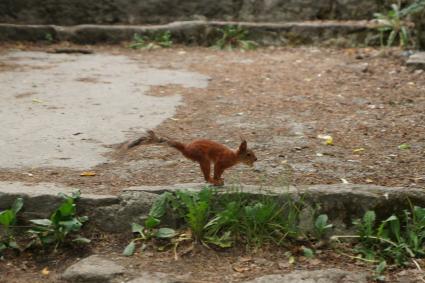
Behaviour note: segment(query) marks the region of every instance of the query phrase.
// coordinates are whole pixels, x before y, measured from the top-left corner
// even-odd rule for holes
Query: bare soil
[[[158,68],[175,69],[185,69],[201,73],[210,77],[209,86],[205,89],[185,88],[173,85],[154,87],[150,90],[151,95],[170,95],[178,93],[184,97],[184,104],[178,108],[176,116],[167,120],[154,130],[158,133],[185,142],[201,137],[212,139],[236,148],[240,135],[246,138],[255,151],[259,160],[255,169],[239,166],[226,171],[224,176],[227,181],[239,182],[249,184],[272,183],[283,176],[294,185],[326,184],[341,183],[343,179],[351,183],[368,183],[387,186],[405,186],[425,187],[425,72],[408,70],[404,63],[405,59],[400,50],[352,49],[324,49],[312,47],[298,48],[270,48],[249,52],[229,52],[197,47],[180,47],[150,51],[134,50],[119,46],[90,46],[91,51],[118,54],[125,54],[145,64]],[[117,149],[111,153],[109,162],[92,168],[97,175],[93,177],[80,177],[80,171],[63,168],[25,168],[18,170],[0,169],[0,180],[21,181],[32,183],[48,181],[80,188],[85,192],[102,194],[117,193],[130,186],[168,184],[204,181],[197,165],[185,159],[173,149],[158,145],[142,145],[130,150]],[[5,45],[0,49],[5,52],[11,48],[49,51],[59,46]],[[317,135],[332,135],[334,145],[326,145]],[[400,144],[408,144],[410,149],[398,149]],[[13,67],[0,64],[0,71]]]
[[[337,252],[329,248],[317,249],[314,258],[305,257],[302,252],[303,246],[294,244],[291,248],[262,247],[264,249],[248,251],[243,247],[221,250],[213,250],[200,245],[181,245],[177,251],[177,257],[171,248],[162,252],[155,250],[151,245],[144,252],[139,251],[130,257],[121,256],[123,245],[129,239],[104,235],[98,238],[92,236],[93,241],[88,248],[63,247],[55,253],[50,250],[45,251],[41,250],[27,251],[19,255],[7,254],[5,260],[0,261],[0,282],[16,283],[29,282],[61,282],[65,283],[61,276],[67,267],[79,260],[91,254],[96,254],[113,261],[125,267],[126,274],[120,278],[124,282],[144,272],[159,272],[168,274],[180,282],[194,283],[201,282],[213,283],[224,282],[240,282],[253,279],[263,275],[274,274],[286,274],[296,270],[314,270],[336,268],[357,272],[366,273],[370,282],[377,282],[373,280],[374,265],[356,259],[341,250]],[[409,272],[412,282],[420,282],[420,275],[413,265],[402,269],[391,265],[385,273],[387,282],[394,282],[404,273]],[[425,263],[423,260],[417,260],[422,267]]]

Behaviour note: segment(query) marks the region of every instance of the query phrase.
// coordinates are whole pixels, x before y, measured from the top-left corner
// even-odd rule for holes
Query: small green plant
[[[241,221],[241,228],[249,245],[258,247],[267,241],[274,242],[279,244],[286,238],[293,233],[292,229],[288,229],[286,218],[283,212],[285,211],[285,206],[278,205],[280,204],[272,199],[269,198],[264,201],[245,206],[243,210]]]
[[[387,266],[386,261],[381,261],[376,267],[373,278],[377,281],[385,281],[385,275],[383,274]]]
[[[237,243],[244,244],[248,247],[259,247],[265,243],[282,244],[285,239],[290,239],[299,236],[298,225],[300,207],[288,198],[281,198],[266,196],[260,199],[256,199],[249,195],[241,192],[227,191],[220,194],[215,188],[205,187],[200,192],[178,191],[173,194],[167,192],[161,195],[152,207],[148,217],[143,226],[136,224],[132,224],[132,232],[138,235],[127,246],[124,250],[124,255],[133,255],[137,242],[143,242],[142,247],[146,247],[147,241],[152,240],[154,244],[167,242],[165,246],[173,246],[175,255],[177,247],[181,242],[191,240],[206,246],[212,245],[222,248],[228,248]],[[162,216],[166,215],[174,217],[174,221],[180,232],[169,228],[159,228]]]
[[[231,50],[235,49],[248,50],[252,50],[256,48],[258,44],[254,41],[248,39],[248,31],[239,26],[235,26],[231,25],[232,26],[226,26],[223,28],[217,29],[218,33],[220,33],[220,38],[215,42],[214,47],[220,49]]]
[[[8,248],[15,249],[20,249],[14,237],[11,232],[11,228],[16,222],[17,218],[17,214],[21,209],[23,205],[23,198],[17,198],[13,203],[11,208],[0,212],[0,255],[2,251]]]
[[[81,228],[84,222],[88,220],[87,216],[80,217],[76,215],[76,207],[75,200],[79,198],[81,192],[75,192],[70,196],[63,194],[61,194],[64,199],[62,203],[51,215],[49,219],[34,219],[30,221],[33,225],[29,232],[33,239],[30,245],[39,244],[45,246],[55,244],[54,250],[56,251],[58,247],[62,244],[72,235],[72,241],[78,243],[89,243],[90,240],[79,235],[75,235]]]
[[[378,27],[377,28],[380,33],[381,45],[382,46],[386,45],[388,47],[392,47],[398,37],[400,47],[405,48],[409,46],[412,42],[410,31],[411,26],[407,20],[409,16],[415,13],[422,11],[425,7],[425,0],[417,0],[413,3],[406,7],[401,10],[401,1],[399,0],[397,4],[392,4],[391,9],[387,14],[375,13],[374,16],[378,23]]]
[[[152,222],[145,227],[136,223],[132,223],[132,233],[137,235],[136,238],[132,239],[128,245],[124,248],[123,255],[130,256],[134,254],[136,247],[136,242],[145,242],[150,240],[154,238],[161,239],[171,239],[177,235],[175,230],[170,228],[164,228],[154,229],[157,225]],[[146,221],[145,224],[146,226]]]
[[[45,36],[45,40],[49,43],[53,43],[54,39],[52,34],[50,33],[46,33]]]
[[[325,236],[326,232],[332,228],[333,226],[332,224],[328,223],[328,216],[325,214],[320,214],[316,219],[314,225],[314,232],[315,236],[317,239],[321,239]]]
[[[149,49],[147,50],[162,48],[167,48],[171,47],[173,43],[171,38],[171,34],[169,31],[165,31],[167,32],[156,33],[152,35],[144,35],[134,34],[132,43],[129,46],[129,48],[136,49]]]
[[[185,219],[196,241],[201,242],[203,238],[205,230],[205,227],[208,221],[211,210],[212,192],[211,188],[205,187],[198,193],[192,193],[181,191],[176,192],[177,197],[184,205],[186,210]]]
[[[311,249],[306,247],[302,247],[303,253],[304,256],[308,258],[313,258],[314,256],[314,251]]]
[[[354,250],[362,255],[368,261],[376,262],[380,261],[392,262],[398,265],[406,265],[408,261],[417,258],[421,258],[425,257],[425,208],[415,206],[409,211],[405,210],[402,216],[393,215],[382,221],[378,226],[376,223],[376,214],[372,211],[367,211],[361,220],[356,220],[354,224],[358,231],[358,235],[334,236],[333,239],[346,238],[355,238],[359,240]]]
[[[170,193],[166,192],[159,197],[154,203],[150,210],[148,217],[144,222],[144,226],[136,223],[132,223],[132,233],[136,235],[136,237],[130,241],[130,242],[123,251],[123,255],[130,256],[134,254],[136,247],[136,242],[145,242],[150,240],[154,238],[163,239],[170,239],[176,236],[177,234],[175,230],[170,228],[157,228],[161,222],[160,218],[165,214],[166,210],[167,204],[172,195]]]

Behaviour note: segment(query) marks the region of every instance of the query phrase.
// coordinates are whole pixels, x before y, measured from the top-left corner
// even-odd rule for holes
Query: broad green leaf
[[[364,221],[366,235],[368,236],[372,235],[374,225],[376,217],[376,215],[374,211],[367,211],[364,216],[363,219],[363,223]]]
[[[149,216],[145,221],[144,223],[146,228],[150,229],[154,228],[158,226],[160,222],[160,220],[152,216]]]
[[[73,242],[76,242],[82,244],[87,244],[91,242],[91,240],[87,238],[79,236],[77,237],[74,239],[73,238]]]
[[[48,219],[32,219],[34,220],[30,220],[30,222],[35,223],[33,224],[44,226],[48,226],[52,225],[52,221]]]
[[[208,237],[204,237],[207,242],[215,245],[222,248],[228,248],[232,246],[233,244],[233,240],[231,237],[231,233],[230,231],[226,231],[221,237],[219,237],[216,235]]]
[[[0,253],[8,247],[2,242],[0,242]]]
[[[60,212],[62,217],[66,217],[74,214],[75,212],[75,206],[73,198],[70,197],[66,199],[57,210],[58,211]]]
[[[416,233],[412,231],[408,231],[408,238],[409,244],[412,248],[416,250],[420,248],[419,245],[419,239]]]
[[[311,258],[314,257],[314,253],[313,250],[312,250],[309,248],[303,247],[302,250],[303,248],[303,253],[305,257]]]
[[[60,221],[59,224],[60,225],[65,227],[67,231],[77,231],[81,228],[82,224],[83,223],[79,222],[77,218],[73,218],[73,219],[66,221]]]
[[[388,38],[387,45],[387,47],[391,47],[393,44],[397,35],[397,31],[396,30],[392,30]]]
[[[21,198],[17,198],[14,202],[11,209],[14,213],[15,214],[16,214],[20,211],[23,206],[23,199]]]
[[[144,230],[143,226],[140,225],[136,223],[132,223],[131,225],[132,233],[136,233],[143,234],[143,228]]]
[[[161,228],[156,232],[155,237],[160,238],[171,238],[175,236],[176,236],[176,231],[174,229],[168,228]]]
[[[157,200],[155,201],[150,210],[149,215],[155,218],[160,219],[164,214],[166,209],[166,205],[168,200],[172,193],[166,192],[165,193],[161,194]]]
[[[39,237],[41,242],[42,242],[43,245],[47,245],[57,242],[58,239],[55,238],[54,235],[47,235],[49,236],[45,236]]]
[[[389,15],[392,17],[394,17],[398,15],[399,10],[399,6],[396,4],[391,4],[392,11],[389,11]]]
[[[19,247],[16,241],[9,241],[8,245],[9,247],[14,249],[19,250]]]
[[[126,247],[123,252],[123,255],[126,256],[130,256],[134,254],[136,246],[135,243],[134,239],[133,241],[130,242]]]
[[[376,269],[376,273],[378,274],[382,274],[385,271],[386,267],[386,261],[382,261],[377,265]]]
[[[321,228],[326,226],[328,220],[328,216],[325,214],[323,214],[318,216],[315,222],[315,227],[317,228]]]
[[[415,206],[413,209],[413,220],[415,225],[420,226],[424,226],[424,230],[425,228],[425,208],[420,208],[422,207]]]
[[[15,220],[15,216],[12,210],[7,210],[0,212],[0,224],[4,226],[7,229]]]
[[[393,215],[384,221],[386,222],[389,222],[390,224],[391,231],[396,238],[399,243],[400,241],[400,222],[398,218],[394,215]]]
[[[403,26],[402,28],[401,26],[400,40],[401,46],[404,47],[408,46],[409,42],[409,33],[407,28]]]

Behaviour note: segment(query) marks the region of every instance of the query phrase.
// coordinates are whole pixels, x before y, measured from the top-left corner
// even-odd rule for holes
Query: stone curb
[[[283,204],[288,198],[298,201],[300,200],[307,205],[301,214],[300,225],[302,229],[309,230],[312,226],[312,214],[326,213],[335,227],[335,232],[342,233],[349,231],[353,220],[360,217],[368,210],[374,210],[379,217],[387,217],[393,213],[408,209],[413,205],[425,207],[425,190],[409,188],[395,188],[370,185],[338,184],[334,185],[320,185],[304,187],[276,188],[278,187],[266,188],[257,186],[227,187],[218,188],[220,193],[225,191],[246,193],[254,198],[262,198],[267,197],[278,198]],[[153,203],[161,193],[168,191],[172,192],[181,189],[186,189],[199,191],[205,184],[180,184],[173,186],[149,186],[133,187],[124,191],[118,196],[82,194],[81,198],[78,202],[78,210],[81,215],[86,214],[90,216],[90,224],[101,230],[109,232],[128,232],[131,223],[136,222],[140,223],[146,218]],[[62,200],[58,195],[59,192],[69,193],[75,189],[61,187],[46,183],[33,186],[26,186],[21,183],[14,183],[0,182],[0,211],[9,208],[18,195],[24,198],[24,207],[19,217],[24,220],[46,217],[57,207]]]
[[[215,41],[218,35],[216,29],[231,25],[241,26],[249,32],[249,38],[265,45],[282,44],[298,45],[303,44],[314,44],[318,43],[332,45],[344,40],[351,45],[368,43],[376,44],[373,39],[375,34],[373,22],[365,21],[320,21],[298,22],[271,23],[235,22],[213,21],[183,21],[160,25],[86,25],[68,26],[46,25],[25,25],[0,23],[0,41],[46,41],[48,36],[54,41],[68,41],[81,44],[110,43],[116,43],[132,40],[135,33],[143,35],[167,31],[171,32],[174,43],[208,45]]]
[[[415,54],[414,54],[408,58],[407,62],[406,63],[407,66],[413,69],[424,70],[425,70],[425,52],[419,52]]]

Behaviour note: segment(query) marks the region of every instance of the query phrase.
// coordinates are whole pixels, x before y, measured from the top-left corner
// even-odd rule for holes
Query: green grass
[[[404,210],[402,215],[393,215],[379,222],[376,219],[376,215],[374,211],[367,211],[362,218],[355,221],[354,224],[357,231],[356,235],[333,236],[332,239],[340,239],[349,238],[357,240],[354,251],[362,255],[365,260],[372,262],[380,262],[385,261],[388,263],[393,263],[397,265],[404,266],[418,258],[425,258],[425,208],[414,206],[409,210]]]
[[[174,194],[164,193],[152,207],[157,211],[161,211],[161,215],[174,215],[174,223],[179,223],[176,228],[184,231],[189,229],[194,241],[207,246],[213,245],[224,248],[233,246],[237,243],[250,248],[257,248],[267,243],[277,244],[278,245],[295,238],[299,235],[298,227],[300,204],[296,204],[289,198],[270,196],[255,198],[251,195],[233,190],[226,192],[218,193],[216,188],[206,187],[199,192],[178,191]],[[154,222],[159,224],[160,220]]]
[[[232,50],[236,49],[243,50],[251,50],[255,49],[258,45],[256,42],[248,39],[248,31],[239,26],[228,25],[222,28],[217,29],[217,31],[220,35],[216,41],[213,46],[216,48],[224,50]]]
[[[385,46],[389,47],[393,46],[398,39],[400,48],[406,48],[412,45],[412,38],[410,28],[411,30],[412,25],[408,22],[409,16],[422,11],[425,9],[425,0],[416,0],[416,1],[404,8],[401,8],[401,0],[396,4],[391,4],[391,10],[386,13],[375,13],[374,16],[378,23],[378,27],[377,28],[380,33],[381,46]]]
[[[161,32],[149,35],[144,35],[134,34],[132,43],[129,46],[129,48],[134,49],[146,49],[148,50],[162,48],[168,48],[172,46],[173,42],[171,33],[168,31],[164,32]]]

